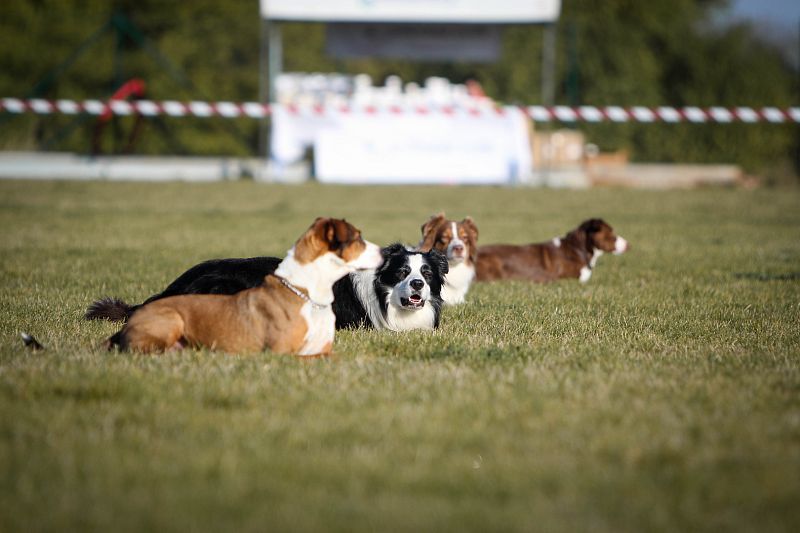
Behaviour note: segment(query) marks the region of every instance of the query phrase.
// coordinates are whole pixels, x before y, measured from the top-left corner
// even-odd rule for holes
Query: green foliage
[[[719,3],[687,0],[673,2],[597,1],[587,0],[564,3],[563,25],[576,25],[579,39],[577,43],[581,86],[580,103],[600,105],[630,105],[765,106],[787,107],[797,103],[794,93],[794,74],[782,61],[778,51],[758,42],[750,28],[739,26],[727,29],[717,28],[709,21],[710,9]],[[628,149],[637,160],[673,162],[737,162],[750,171],[763,171],[777,161],[789,159],[797,140],[798,126],[751,125],[637,124],[616,125],[584,125],[588,138],[605,149]]]
[[[655,192],[602,189],[583,191],[477,188],[271,186],[252,183],[171,184],[14,182],[0,181],[0,429],[0,529],[4,531],[572,531],[797,531],[800,526],[800,328],[799,192],[722,190]],[[351,331],[337,333],[334,359],[307,362],[267,353],[241,357],[195,350],[155,357],[103,352],[97,344],[115,325],[81,320],[87,302],[106,294],[140,302],[195,262],[212,257],[282,254],[316,215],[346,216],[375,242],[417,241],[421,222],[443,207],[451,217],[475,216],[483,242],[527,242],[560,236],[590,214],[606,217],[633,245],[627,255],[601,257],[591,281],[539,285],[517,282],[474,286],[466,305],[446,309],[438,332]],[[49,349],[38,354],[22,350],[18,331],[34,333]]]
[[[107,96],[125,79],[137,76],[146,80],[151,99],[254,100],[258,97],[259,23],[256,0],[224,2],[201,0],[192,2],[44,0],[7,0],[0,22],[0,95],[25,96],[115,13],[127,17],[146,42],[127,33],[120,41],[114,32],[105,33],[76,61],[37,93],[47,97],[82,98]],[[644,2],[633,0],[576,0],[565,2],[558,26],[558,103],[602,105],[797,106],[796,75],[775,49],[760,42],[749,26],[722,27],[712,22],[713,11],[725,8],[724,0],[677,0],[669,2]],[[540,102],[541,26],[509,26],[504,33],[502,58],[494,65],[426,63],[398,60],[335,60],[325,55],[325,30],[322,24],[285,23],[283,27],[285,71],[369,73],[379,83],[392,73],[408,81],[421,81],[434,74],[460,82],[472,76],[480,80],[488,94],[504,103],[527,104]],[[752,172],[768,172],[787,165],[799,144],[798,126],[751,125],[635,124],[580,124],[590,140],[606,150],[627,149],[636,160],[672,162],[736,162]],[[143,153],[249,154],[256,148],[257,125],[252,121],[163,119],[147,123],[136,151]],[[4,117],[0,117],[0,147],[88,150],[95,121],[68,117]],[[132,129],[127,119],[115,119],[121,132]]]
[[[11,0],[3,8],[10,16],[0,18],[0,48],[9,52],[0,56],[0,95],[79,99],[108,97],[123,82],[136,76],[147,83],[147,97],[156,100],[255,100],[258,87],[259,22],[256,2],[235,1],[222,3],[206,0],[189,2],[125,1],[112,2],[68,0],[64,1],[44,0],[34,2]],[[252,121],[193,120],[165,118],[147,122],[136,149],[142,153],[191,153],[248,155],[256,144],[257,125]],[[0,126],[0,146],[7,148],[34,147],[89,152],[96,121],[86,117],[2,117]],[[117,141],[117,148],[124,144],[132,127],[132,119],[114,119],[116,129],[121,131]],[[82,51],[67,68],[60,68],[76,51]],[[113,15],[119,26],[109,25]]]

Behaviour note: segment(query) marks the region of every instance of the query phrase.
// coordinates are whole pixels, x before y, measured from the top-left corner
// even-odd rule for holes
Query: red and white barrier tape
[[[119,100],[102,101],[98,100],[86,100],[82,101],[62,100],[4,98],[0,100],[0,112],[48,114],[58,113],[65,114],[82,114],[101,115],[108,111],[116,115],[129,115],[137,113],[146,116],[167,115],[177,117],[189,116],[200,117],[208,117],[217,116],[229,118],[245,117],[261,118],[270,114],[270,106],[258,103],[208,102],[190,102],[137,100],[133,101]]]
[[[800,123],[800,107],[783,108],[773,107],[754,108],[750,107],[649,107],[637,106],[631,107],[609,106],[605,107],[585,106],[574,107],[564,106],[512,106],[489,108],[482,107],[426,106],[407,107],[395,106],[345,106],[335,107],[313,106],[302,107],[290,105],[284,107],[289,113],[323,115],[332,113],[401,114],[408,113],[425,114],[438,112],[446,115],[465,114],[474,116],[504,114],[511,109],[519,109],[538,122],[607,122],[728,123],[737,122]],[[3,98],[0,101],[0,112],[12,113],[61,114],[82,114],[101,115],[109,111],[116,115],[129,115],[137,113],[146,116],[165,115],[175,117],[191,116],[195,117],[262,118],[271,114],[278,104],[191,101],[193,102],[137,100],[133,101],[117,100],[106,101],[90,100],[85,101]]]

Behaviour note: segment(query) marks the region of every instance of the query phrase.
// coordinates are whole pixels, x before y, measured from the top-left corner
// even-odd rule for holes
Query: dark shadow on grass
[[[779,274],[749,272],[744,273],[734,273],[734,277],[738,279],[742,279],[768,282],[769,281],[795,281],[800,280],[800,272],[794,272]]]
[[[227,396],[218,396],[210,395],[203,398],[203,405],[208,408],[212,409],[227,410],[236,410],[246,408],[246,402],[242,398]]]
[[[97,387],[91,385],[55,385],[49,392],[56,398],[72,400],[76,402],[98,402],[119,399],[120,395],[118,391],[107,389],[101,386]],[[44,394],[48,393],[45,390]]]

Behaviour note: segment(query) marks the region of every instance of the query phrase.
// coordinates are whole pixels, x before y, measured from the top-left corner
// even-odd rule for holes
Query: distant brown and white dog
[[[360,231],[344,220],[319,217],[293,246],[273,274],[266,276],[262,285],[230,295],[200,294],[172,296],[147,303],[133,313],[124,328],[106,341],[109,348],[116,346],[133,351],[150,352],[204,346],[230,353],[258,352],[269,348],[272,352],[296,354],[302,356],[325,355],[331,352],[335,328],[335,317],[331,307],[334,298],[332,288],[334,282],[351,272],[380,266],[382,259],[379,246],[362,239]]]
[[[611,226],[601,219],[595,218],[584,221],[580,226],[563,237],[557,237],[548,242],[524,245],[514,245],[502,244],[482,246],[478,249],[476,276],[478,281],[491,281],[505,279],[531,280],[537,282],[547,282],[565,278],[576,278],[585,283],[590,279],[597,260],[604,253],[622,254],[630,247],[625,239],[615,234]]]
[[[417,249],[424,252],[434,249],[444,254],[448,260],[449,270],[446,276],[441,295],[444,302],[449,305],[459,304],[465,302],[465,296],[475,276],[475,265],[477,250],[478,228],[470,216],[459,222],[447,219],[443,212],[433,216],[421,228],[422,238]]]

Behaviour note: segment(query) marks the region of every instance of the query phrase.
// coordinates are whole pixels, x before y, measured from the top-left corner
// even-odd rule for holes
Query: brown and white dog
[[[424,252],[434,249],[444,254],[448,260],[449,270],[446,276],[441,295],[445,304],[451,305],[463,303],[470,286],[475,276],[475,265],[477,250],[478,228],[470,216],[459,222],[447,219],[443,212],[433,216],[421,228],[422,238],[417,249]]]
[[[585,283],[590,279],[597,260],[604,253],[622,254],[630,247],[625,239],[615,234],[611,226],[601,219],[595,218],[584,221],[578,228],[561,238],[557,237],[548,242],[525,245],[512,245],[504,244],[481,246],[478,250],[476,276],[478,281],[491,281],[505,279],[517,279],[547,282],[565,278],[576,278]]]
[[[106,341],[109,348],[116,346],[134,351],[149,352],[204,346],[230,353],[258,352],[267,349],[277,353],[289,353],[303,356],[326,355],[331,352],[335,328],[335,317],[331,307],[334,298],[332,287],[337,280],[356,270],[379,267],[382,259],[379,246],[362,239],[360,231],[344,220],[319,217],[288,252],[273,274],[266,276],[262,285],[230,295],[202,294],[172,296],[147,303],[133,313],[124,328]]]

